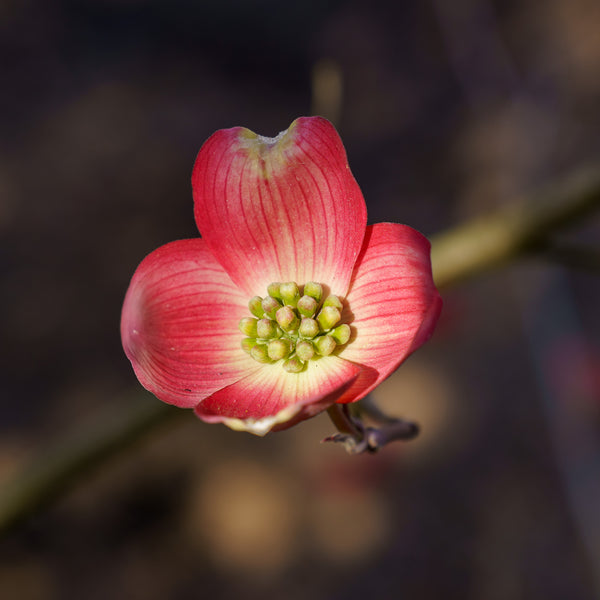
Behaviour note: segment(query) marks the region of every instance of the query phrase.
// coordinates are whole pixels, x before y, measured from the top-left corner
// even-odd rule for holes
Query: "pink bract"
[[[302,117],[275,138],[266,138],[240,127],[215,132],[198,153],[192,176],[196,222],[202,238],[176,241],[159,248],[144,259],[133,276],[124,301],[121,323],[122,344],[141,384],[164,402],[195,410],[200,419],[263,435],[272,429],[284,429],[337,403],[351,403],[364,397],[432,335],[442,304],[432,279],[429,241],[409,226],[387,223],[366,226],[366,207],[360,190],[350,171],[342,142],[331,123],[320,117]],[[247,302],[254,296],[264,296],[269,283],[280,281],[319,282],[344,299],[343,320],[352,327],[351,341],[332,354],[307,363],[302,373],[287,373],[278,362],[261,365],[242,350],[239,320],[250,315]]]

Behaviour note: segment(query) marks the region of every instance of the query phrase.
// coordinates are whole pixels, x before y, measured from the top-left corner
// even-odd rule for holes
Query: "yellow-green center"
[[[255,316],[242,318],[239,323],[239,329],[246,336],[242,341],[242,348],[258,362],[267,363],[283,361],[282,366],[288,373],[300,373],[308,361],[331,354],[337,347],[347,344],[351,334],[350,325],[340,322],[342,318],[343,304],[339,296],[329,295],[323,300],[323,285],[311,281],[300,287],[294,281],[284,283],[273,283],[268,286],[268,295],[263,298],[256,296],[249,301],[249,311]]]

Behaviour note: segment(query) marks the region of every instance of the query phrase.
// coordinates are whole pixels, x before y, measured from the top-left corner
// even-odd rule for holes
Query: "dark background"
[[[594,0],[316,1],[3,0],[0,4],[0,362],[0,477],[7,477],[48,444],[87,425],[99,409],[116,411],[144,396],[120,347],[118,328],[122,298],[136,265],[149,252],[170,240],[196,236],[189,175],[202,142],[218,128],[242,125],[272,137],[299,115],[321,113],[335,121],[366,199],[370,222],[398,220],[431,235],[505,203],[600,156],[600,4]],[[533,258],[444,292],[445,309],[434,338],[373,394],[389,412],[420,420],[424,434],[415,442],[388,448],[376,456],[348,457],[342,449],[318,444],[332,429],[325,415],[263,440],[197,421],[191,414],[103,468],[71,493],[0,542],[0,597],[26,599],[347,598],[587,600],[598,597],[600,564],[600,284],[596,273],[572,272]],[[577,239],[598,242],[598,221],[587,224]]]

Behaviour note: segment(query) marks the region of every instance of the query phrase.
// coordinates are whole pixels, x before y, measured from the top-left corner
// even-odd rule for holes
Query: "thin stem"
[[[382,412],[368,396],[360,404],[364,402],[362,413],[379,424],[378,428],[365,425],[360,417],[351,414],[348,404],[335,404],[328,409],[328,413],[338,432],[321,441],[325,442],[341,443],[350,454],[358,454],[366,452],[376,452],[384,446],[394,441],[415,439],[420,430],[418,424],[398,418],[391,417]]]
[[[356,423],[349,413],[348,409],[348,405],[342,404],[335,404],[327,409],[329,417],[339,432],[354,436],[361,436],[363,432],[362,429],[358,428]]]

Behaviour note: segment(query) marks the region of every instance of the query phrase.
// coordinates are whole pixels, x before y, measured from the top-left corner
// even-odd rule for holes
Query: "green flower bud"
[[[303,293],[315,299],[318,304],[321,299],[323,294],[323,290],[322,286],[318,283],[314,282],[309,282],[304,285]]]
[[[318,307],[318,303],[315,299],[308,295],[304,295],[298,300],[297,305],[297,309],[300,314],[306,317],[313,317]]]
[[[277,310],[281,307],[281,303],[272,296],[268,296],[263,299],[261,305],[264,312],[266,316],[270,317],[271,319],[275,318],[275,314]]]
[[[313,345],[311,342],[303,340],[297,342],[295,350],[297,356],[304,362],[308,361],[314,356],[315,352]]]
[[[342,303],[338,297],[334,295],[331,295],[327,297],[323,303],[323,307],[331,306],[336,308],[341,312],[343,308],[343,304]]]
[[[346,324],[341,324],[331,331],[330,334],[334,339],[338,345],[343,345],[347,343],[350,339],[351,331],[350,326]]]
[[[327,331],[334,327],[338,323],[341,318],[341,314],[339,309],[335,307],[331,306],[326,306],[322,308],[317,317],[317,320],[320,326],[323,331]]]
[[[279,289],[283,302],[287,305],[294,307],[296,307],[298,301],[300,297],[298,285],[294,282],[288,282],[286,283],[281,283]]]
[[[325,356],[329,355],[333,352],[336,347],[336,343],[334,339],[331,335],[324,335],[316,338],[313,343],[317,351],[321,356]]]
[[[242,338],[241,343],[242,349],[246,352],[250,354],[251,351],[253,347],[257,344],[257,340],[253,338]]]
[[[280,285],[282,285],[278,282],[272,282],[274,283],[269,284],[267,289],[268,291],[269,296],[270,296],[279,300],[281,300],[282,299],[280,291]]]
[[[292,308],[288,306],[284,306],[277,310],[276,315],[277,322],[285,332],[293,331],[298,328],[299,320]]]
[[[245,335],[249,337],[257,337],[257,319],[249,317],[243,317],[239,322],[238,326],[241,332]]]
[[[272,320],[267,318],[262,319],[258,320],[256,329],[257,333],[257,337],[263,339],[272,339],[281,336],[281,331],[276,322]]]
[[[249,302],[248,306],[251,313],[255,316],[260,319],[263,315],[264,311],[261,304],[263,299],[259,296],[254,296]]]
[[[286,339],[276,339],[270,341],[267,346],[267,351],[268,355],[271,360],[276,361],[285,358],[290,354],[291,350],[291,342]]]
[[[253,346],[250,353],[253,359],[259,362],[264,363],[270,363],[271,361],[268,355],[267,345],[258,343]]]
[[[279,362],[287,373],[300,373],[305,370],[308,362],[333,353],[338,345],[343,346],[350,342],[352,331],[348,324],[341,322],[345,300],[335,295],[328,295],[322,303],[324,295],[324,285],[310,281],[300,288],[296,282],[273,282],[268,287],[268,297],[255,296],[248,302],[248,308],[253,316],[242,318],[237,325],[244,336],[241,342],[241,349],[258,362],[268,364]]]
[[[283,368],[286,372],[291,373],[297,373],[301,372],[304,368],[304,363],[297,357],[293,357],[283,362]]]
[[[309,318],[303,318],[300,323],[299,327],[298,332],[300,336],[307,339],[311,339],[315,337],[320,331],[319,325],[315,319]]]

